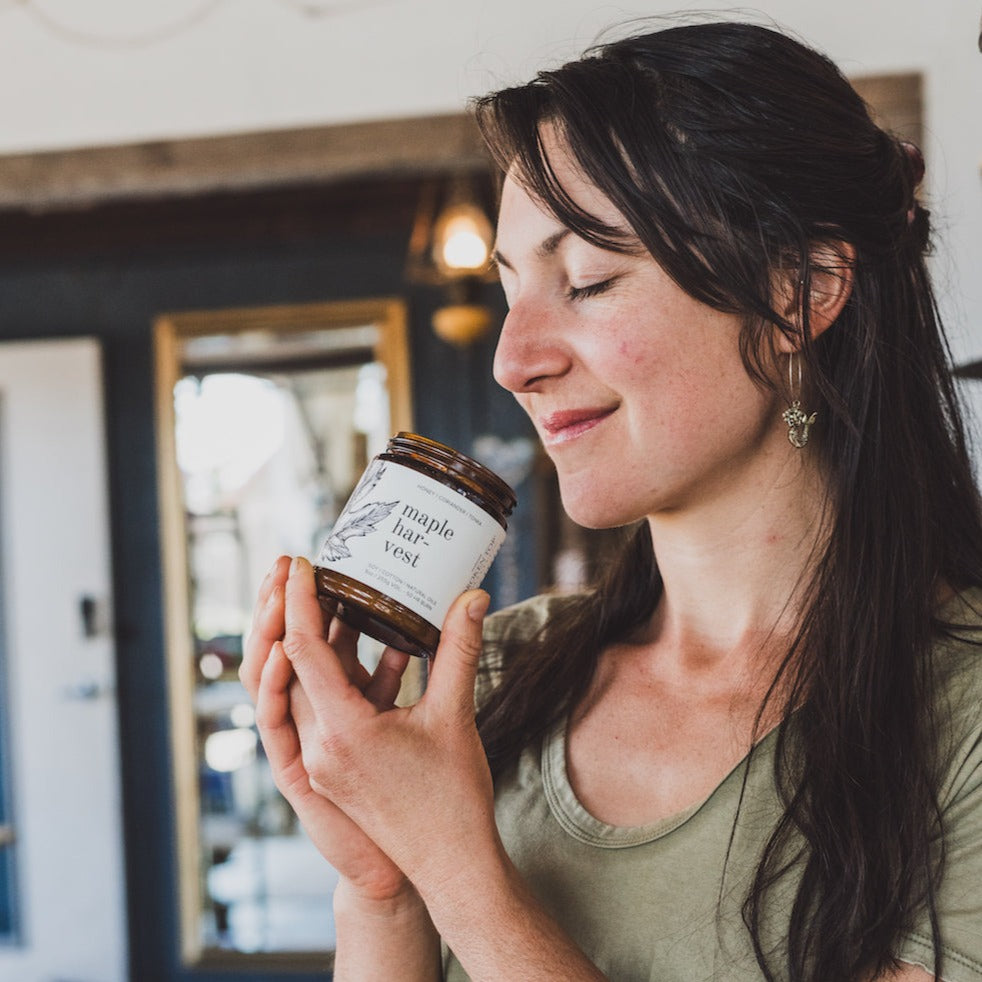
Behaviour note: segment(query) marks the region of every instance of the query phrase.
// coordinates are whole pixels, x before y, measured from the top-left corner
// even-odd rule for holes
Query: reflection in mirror
[[[333,939],[331,899],[335,879],[274,787],[255,727],[252,706],[236,675],[255,596],[272,561],[281,553],[315,555],[366,465],[396,430],[411,429],[404,308],[398,301],[361,302],[166,315],[157,324],[159,450],[171,716],[178,837],[183,958],[193,964],[275,959],[279,963],[329,965]],[[415,699],[421,685],[421,664],[415,658],[401,698]],[[358,655],[371,668],[382,647],[366,637]]]

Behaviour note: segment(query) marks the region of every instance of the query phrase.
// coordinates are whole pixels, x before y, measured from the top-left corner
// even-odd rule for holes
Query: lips
[[[553,446],[573,440],[591,430],[602,422],[615,411],[616,407],[606,406],[559,411],[540,416],[539,422],[543,443],[548,446]]]

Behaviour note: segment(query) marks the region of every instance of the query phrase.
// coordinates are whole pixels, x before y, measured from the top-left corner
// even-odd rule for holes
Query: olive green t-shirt
[[[639,827],[614,827],[596,819],[578,802],[566,774],[565,725],[559,725],[536,747],[525,750],[516,766],[496,783],[496,817],[505,848],[538,900],[612,982],[759,982],[762,978],[741,913],[750,879],[782,809],[773,782],[774,733],[763,738],[751,755],[729,773],[705,800],[668,819]],[[936,645],[943,713],[950,737],[941,800],[946,822],[947,861],[938,901],[947,982],[982,982],[982,648],[946,640]],[[531,635],[563,600],[541,596],[488,619],[487,639]],[[781,957],[796,882],[787,876],[785,886],[770,896],[763,943]],[[932,964],[931,932],[926,916],[896,952],[904,960],[927,967]],[[946,614],[982,627],[982,619],[958,598]],[[467,982],[466,974],[451,953],[445,953],[445,982]],[[478,702],[496,682],[494,664],[478,679]],[[982,592],[966,597],[982,611]]]

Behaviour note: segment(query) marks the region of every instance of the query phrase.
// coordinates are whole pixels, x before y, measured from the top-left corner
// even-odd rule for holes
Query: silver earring
[[[809,429],[815,422],[818,415],[814,412],[809,415],[801,408],[800,398],[801,388],[801,361],[799,356],[797,366],[797,377],[795,381],[793,369],[795,358],[794,351],[789,356],[789,387],[793,395],[793,399],[789,407],[782,414],[782,418],[788,426],[788,439],[791,444],[798,449],[805,448],[809,438]]]

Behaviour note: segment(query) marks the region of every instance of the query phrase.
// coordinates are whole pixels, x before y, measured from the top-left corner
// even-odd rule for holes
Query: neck
[[[801,593],[811,574],[823,541],[823,519],[827,490],[812,453],[790,450],[785,439],[784,446],[776,445],[752,471],[691,506],[648,517],[664,593],[652,622],[652,639],[691,666],[763,654],[791,637],[799,624]]]

